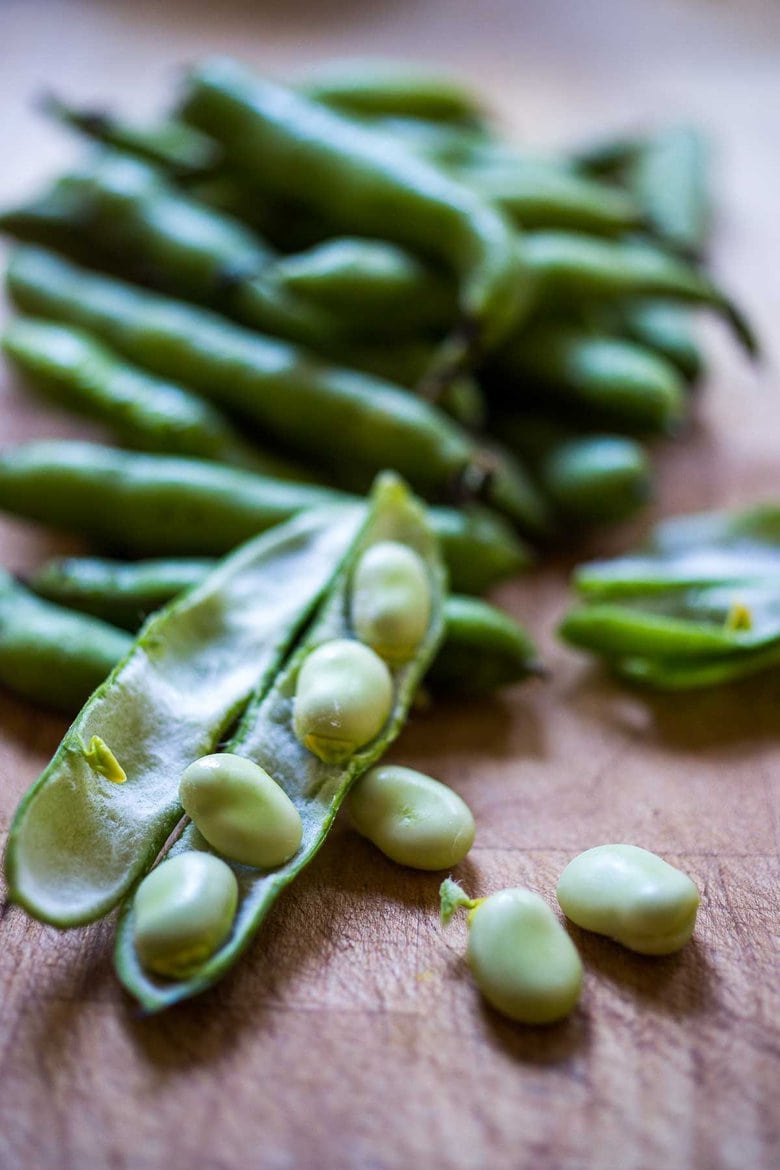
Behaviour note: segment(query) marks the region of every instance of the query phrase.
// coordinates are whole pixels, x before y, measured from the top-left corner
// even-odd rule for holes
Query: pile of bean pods
[[[234,61],[216,59],[191,69],[172,111],[145,126],[48,98],[48,111],[97,142],[88,158],[27,203],[0,213],[0,227],[25,243],[12,257],[7,279],[10,296],[27,316],[8,325],[3,342],[6,354],[42,394],[107,426],[126,452],[32,444],[0,453],[0,507],[50,524],[83,532],[113,554],[199,556],[223,553],[248,535],[304,508],[365,491],[378,471],[392,467],[429,502],[466,511],[440,519],[444,527],[480,527],[477,545],[462,533],[455,586],[479,590],[528,562],[527,541],[542,546],[592,525],[619,521],[642,505],[652,490],[646,440],[680,431],[703,363],[690,318],[697,306],[720,312],[750,351],[756,347],[747,322],[701,267],[709,218],[705,149],[699,134],[683,127],[547,157],[506,142],[474,96],[449,79],[403,68],[344,64],[287,86],[253,75]],[[106,503],[96,516],[81,504],[97,490]],[[154,507],[148,526],[130,516]]]
[[[750,353],[756,345],[746,320],[701,268],[709,215],[701,139],[685,128],[546,158],[505,142],[473,96],[451,81],[405,69],[343,66],[289,87],[254,76],[233,61],[211,60],[192,70],[172,111],[147,126],[47,99],[49,112],[97,142],[89,158],[28,203],[0,213],[1,229],[22,241],[6,273],[10,297],[23,314],[4,331],[3,349],[34,390],[109,429],[118,445],[43,439],[0,451],[0,509],[88,538],[97,555],[50,562],[25,585],[0,570],[0,683],[72,715],[82,707],[50,765],[22,801],[11,830],[5,863],[11,899],[45,922],[77,927],[120,907],[116,954],[119,977],[147,1010],[157,1010],[212,985],[239,958],[276,898],[315,854],[355,780],[350,809],[355,826],[393,859],[425,870],[456,866],[474,840],[474,820],[460,798],[430,777],[377,762],[398,733],[422,682],[432,692],[481,693],[539,671],[533,645],[521,626],[476,595],[531,563],[532,549],[629,515],[651,492],[646,440],[681,430],[703,364],[690,319],[697,306],[721,313]],[[575,1002],[580,978],[571,978],[566,1010]],[[621,656],[626,671],[649,657]]]
[[[619,676],[661,690],[681,690],[717,685],[780,665],[780,507],[772,503],[740,513],[709,513],[671,518],[658,525],[645,548],[636,553],[580,566],[573,580],[583,602],[566,614],[559,631],[566,641],[600,656]]]

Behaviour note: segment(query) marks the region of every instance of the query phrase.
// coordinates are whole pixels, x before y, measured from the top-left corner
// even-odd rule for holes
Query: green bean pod
[[[684,418],[687,400],[682,381],[676,369],[659,356],[633,343],[616,338],[597,335],[578,327],[550,322],[528,330],[500,354],[490,394],[506,408],[515,409],[525,400],[541,404],[548,410],[554,401],[587,426],[599,425],[632,432],[673,432]]]
[[[780,587],[780,506],[768,504],[735,513],[703,513],[673,517],[656,526],[648,543],[639,552],[578,566],[574,576],[575,589],[586,599],[635,599],[643,595],[667,594],[671,597],[677,591],[717,585],[732,585],[738,589],[753,582]]]
[[[325,241],[305,251],[277,259],[273,271],[274,277],[289,291],[349,320],[358,316],[363,327],[382,331],[413,327],[419,334],[431,329],[443,329],[453,325],[456,313],[455,294],[449,282],[404,249],[381,240],[342,237]]]
[[[450,594],[445,604],[445,639],[426,676],[426,683],[434,694],[474,697],[490,693],[500,688],[544,673],[534,643],[524,627],[503,611],[480,599]]]
[[[168,293],[218,309],[259,330],[336,355],[344,351],[334,337],[345,327],[334,316],[298,297],[272,274],[270,246],[236,219],[193,200],[169,182],[166,176],[145,162],[123,156],[109,155],[95,157],[88,166],[61,179],[48,191],[26,204],[0,214],[0,228],[20,239],[49,246],[79,260]]]
[[[620,677],[632,683],[662,691],[683,691],[725,685],[780,666],[780,645],[773,645],[767,648],[743,653],[739,655],[729,654],[720,658],[710,657],[701,660],[693,659],[683,659],[643,658],[636,656],[618,660],[611,664],[613,671]]]
[[[757,649],[761,641],[780,638],[777,622],[759,635],[751,629],[731,629],[722,619],[720,624],[704,621],[704,614],[697,620],[691,617],[679,617],[672,613],[655,612],[626,600],[622,603],[598,602],[575,608],[568,613],[559,627],[560,636],[571,645],[594,651],[612,660],[633,656],[682,661],[690,658],[701,661],[709,657],[720,657],[729,653]],[[735,601],[740,593],[734,593]]]
[[[496,424],[506,445],[524,460],[536,476],[541,487],[565,520],[582,524],[616,523],[631,515],[647,502],[651,493],[651,471],[647,454],[639,443],[623,435],[578,433],[545,416],[526,414],[502,417]]]
[[[436,552],[436,542],[423,513],[395,477],[388,476],[379,483],[367,521],[307,633],[269,691],[250,704],[226,750],[255,761],[283,788],[298,810],[303,826],[302,845],[291,860],[267,871],[232,864],[239,886],[239,906],[230,938],[197,972],[178,980],[163,980],[144,970],[134,947],[134,905],[129,899],[125,904],[118,924],[116,964],[121,981],[147,1012],[159,1011],[212,985],[229,969],[248,946],[280,892],[289,885],[320,848],[353,781],[378,760],[402,728],[423,673],[431,661],[443,635],[444,575]],[[431,619],[426,635],[411,659],[391,671],[392,703],[389,718],[378,734],[340,763],[328,763],[318,758],[299,741],[294,726],[297,681],[316,652],[352,636],[346,617],[352,570],[359,556],[373,543],[387,538],[410,546],[427,563],[432,593]],[[188,827],[167,854],[170,858],[191,849],[205,850],[205,842],[193,827]]]
[[[355,510],[363,504],[359,499],[325,488],[279,481],[241,470],[179,457],[132,453],[76,441],[38,441],[0,452],[0,509],[55,527],[83,534],[103,548],[139,556],[204,556],[224,554],[241,542],[307,509],[338,505]],[[454,586],[465,592],[480,592],[529,564],[529,553],[509,527],[486,510],[433,508],[430,516],[442,544]]]
[[[703,253],[708,239],[711,216],[707,179],[708,161],[707,143],[698,129],[688,125],[677,125],[664,128],[645,139],[628,164],[623,179],[643,210],[647,223],[667,246],[685,255],[696,257]]]
[[[55,558],[45,563],[28,579],[27,584],[34,594],[60,606],[94,616],[116,627],[135,632],[147,617],[180,594],[200,583],[214,567],[215,562],[207,558],[162,558],[128,562],[92,556]]]
[[[6,573],[0,570],[0,683],[21,697],[69,715],[75,714],[96,687],[107,677],[118,661],[125,657],[131,643],[130,637],[106,622],[65,609],[31,594]]]
[[[273,261],[266,245],[228,217],[202,207],[176,190],[155,169],[131,159],[108,157],[95,160],[90,167],[59,181],[50,191],[28,204],[0,214],[0,227],[19,238],[43,244],[149,286],[215,308],[257,330],[306,346],[328,357],[411,388],[420,382],[435,356],[433,343],[378,343],[377,337],[407,335],[450,326],[455,318],[455,295],[443,280],[401,248],[379,241],[344,239],[327,241],[308,251]],[[444,387],[440,401],[457,418],[460,409],[451,396],[463,377]],[[356,343],[355,337],[371,336],[372,344]]]
[[[632,196],[619,188],[578,174],[565,163],[508,146],[482,133],[412,118],[372,118],[370,125],[373,130],[398,140],[406,148],[450,172],[459,180],[496,205],[521,227],[531,229],[548,228],[581,231],[597,235],[613,236],[639,228],[643,223],[642,212]]]
[[[149,615],[186,590],[196,586],[213,569],[215,561],[208,558],[160,558],[129,562],[94,556],[78,556],[52,559],[46,562],[27,579],[26,584],[35,595],[66,608],[94,616],[116,627],[135,632]]]
[[[578,175],[552,161],[526,159],[521,156],[515,161],[507,160],[468,166],[457,170],[458,177],[503,211],[523,229],[552,229],[587,233],[593,235],[615,236],[638,228],[642,221],[641,209],[629,194],[617,188]]]
[[[349,114],[369,116],[385,116],[421,119],[435,123],[474,126],[483,124],[484,112],[481,104],[469,90],[451,78],[403,63],[384,62],[372,59],[331,63],[309,74],[298,86],[299,90],[310,98]]]
[[[12,821],[5,861],[10,897],[40,919],[63,927],[90,922],[108,912],[151,864],[182,814],[177,799],[178,774],[192,761],[213,751],[254,690],[263,694],[271,684],[294,637],[336,571],[366,512],[310,514],[247,544],[221,565],[200,586],[152,618],[128,653],[84,707],[47,768],[24,797]]]
[[[46,95],[42,104],[44,111],[62,123],[98,142],[127,154],[161,165],[175,174],[183,176],[198,175],[212,171],[221,162],[221,150],[213,139],[178,120],[157,120],[148,124],[135,123],[104,110],[80,109],[53,95]]]
[[[135,554],[145,552],[221,555],[253,536],[310,508],[359,504],[356,498],[319,486],[285,481],[204,461],[171,456],[129,452],[82,441],[39,440],[0,452],[0,508],[56,528],[84,533],[102,545]]]
[[[528,291],[520,252],[513,231],[504,216],[464,186],[382,137],[290,90],[250,76],[230,61],[217,60],[205,63],[192,74],[180,112],[186,121],[221,141],[228,165],[270,193],[301,199],[317,213],[355,234],[379,235],[406,245],[453,268],[460,281],[459,305],[469,344],[494,345],[517,321]]]
[[[213,567],[213,562],[203,559],[165,559],[136,562],[121,562],[92,557],[76,557],[50,560],[27,582],[34,593],[56,605],[97,617],[113,626],[135,631],[146,617],[184,591],[197,585]],[[445,638],[426,676],[426,683],[436,694],[465,695],[485,694],[541,672],[537,651],[527,631],[506,613],[478,598],[452,594],[444,602]],[[111,658],[101,674],[98,668],[91,672],[87,661],[84,670],[93,680],[93,690],[115,663]],[[78,655],[78,642],[67,650],[71,657]],[[97,660],[105,665],[105,654]]]
[[[658,525],[644,551],[579,567],[574,582],[588,604],[573,609],[563,621],[562,637],[603,656],[613,671],[626,680],[657,689],[673,691],[720,685],[780,664],[780,508],[766,504],[740,513],[707,513],[672,518]]]
[[[452,323],[455,315],[454,295],[421,264],[401,249],[378,241],[336,240],[274,263],[267,245],[232,218],[184,195],[149,165],[130,158],[108,156],[93,160],[90,166],[60,180],[43,195],[0,214],[0,228],[19,239],[48,246],[75,259],[170,294],[214,308],[255,329],[310,348],[329,357],[411,387],[422,378],[435,353],[433,344],[355,345],[354,335],[402,335]]]
[[[691,312],[687,307],[657,299],[639,300],[621,305],[616,315],[618,328],[631,340],[656,353],[675,366],[689,384],[693,384],[700,379],[704,370],[704,358],[694,332]]]
[[[156,283],[171,282],[172,292],[213,303],[226,285],[246,280],[262,271],[274,255],[257,234],[232,218],[217,214],[176,190],[157,169],[142,161],[120,155],[109,154],[94,157],[87,166],[61,179],[56,186],[68,202],[70,224],[93,244],[110,252],[122,264],[130,264]]]
[[[744,315],[728,298],[705,277],[687,263],[644,241],[632,240],[620,241],[600,239],[573,232],[555,231],[536,231],[524,235],[524,258],[533,276],[536,290],[534,301],[537,313],[559,312],[563,306],[590,301],[608,302],[624,298],[655,296],[678,302],[712,308],[723,316],[749,355],[756,356],[758,343]]]
[[[7,278],[13,298],[23,309],[89,329],[133,361],[195,389],[246,420],[264,437],[313,460],[336,478],[341,467],[361,468],[365,476],[385,468],[395,468],[425,496],[481,495],[533,532],[543,532],[549,522],[542,504],[520,467],[510,459],[485,453],[461,427],[429,403],[393,385],[354,371],[330,366],[291,345],[244,330],[207,311],[162,298],[118,281],[90,273],[38,249],[22,249],[14,256]]]
[[[177,454],[229,464],[279,478],[306,482],[313,478],[306,469],[244,441],[230,423],[213,407],[182,387],[149,374],[119,358],[87,333],[56,324],[30,319],[17,319],[8,325],[2,337],[2,349],[45,396],[79,414],[83,414],[107,425],[124,445],[142,451]]]

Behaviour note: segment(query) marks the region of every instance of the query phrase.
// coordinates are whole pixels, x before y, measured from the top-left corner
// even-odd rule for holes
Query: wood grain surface
[[[247,1167],[262,1170],[393,1170],[433,1166],[446,1170],[657,1170],[774,1170],[780,1161],[778,1107],[778,804],[780,677],[762,677],[712,693],[652,698],[622,689],[554,640],[553,629],[566,604],[566,564],[556,564],[501,589],[500,599],[535,630],[553,674],[550,683],[520,687],[490,701],[445,706],[415,718],[393,755],[452,784],[472,805],[478,824],[477,844],[458,875],[475,894],[522,882],[552,900],[557,875],[572,855],[593,844],[623,839],[660,852],[694,876],[704,895],[695,939],[678,957],[646,960],[573,929],[587,969],[583,1004],[567,1022],[547,1030],[515,1027],[482,1006],[464,969],[462,923],[443,933],[436,920],[438,877],[395,868],[341,823],[316,862],[282,901],[239,969],[213,992],[160,1018],[140,1021],[116,985],[111,968],[112,922],[64,934],[43,927],[12,908],[0,922],[0,1167],[57,1170]],[[716,138],[720,209],[714,267],[756,321],[767,355],[760,372],[749,370],[718,326],[705,326],[713,366],[691,434],[657,452],[662,484],[650,514],[591,548],[618,549],[637,537],[655,515],[780,497],[780,395],[771,364],[780,339],[780,246],[776,113],[780,105],[780,11],[774,3],[677,3],[456,0],[316,3],[4,2],[0,59],[2,199],[22,196],[74,154],[74,144],[33,112],[33,99],[44,87],[146,113],[168,92],[181,65],[212,49],[234,52],[283,74],[325,57],[370,52],[413,57],[451,67],[486,92],[508,127],[534,143],[561,144],[587,134],[684,116],[700,120]],[[63,734],[63,722],[3,695],[0,699],[0,830]],[[97,433],[37,404],[3,370],[0,382],[0,441],[4,445],[33,436]],[[0,561],[18,571],[76,543],[2,519]]]

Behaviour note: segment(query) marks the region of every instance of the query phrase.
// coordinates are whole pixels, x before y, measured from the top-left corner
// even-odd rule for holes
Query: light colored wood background
[[[73,1169],[174,1167],[279,1170],[393,1170],[425,1166],[456,1170],[722,1168],[768,1170],[778,1164],[777,881],[780,677],[764,677],[715,693],[655,699],[622,690],[553,641],[554,625],[566,605],[565,566],[557,564],[501,591],[502,600],[535,629],[554,674],[549,685],[518,688],[497,699],[416,716],[394,755],[448,781],[471,802],[480,832],[461,877],[475,893],[524,882],[551,899],[559,870],[576,851],[609,840],[627,840],[661,852],[691,873],[704,892],[697,937],[678,958],[633,958],[606,941],[575,932],[588,970],[582,1005],[569,1021],[548,1031],[514,1027],[482,1007],[463,968],[463,926],[441,933],[436,918],[438,876],[414,875],[389,864],[343,826],[277,910],[241,967],[214,992],[159,1019],[139,1021],[113,981],[110,963],[111,923],[62,935],[11,910],[0,924],[0,1166]],[[748,370],[717,326],[706,327],[713,365],[697,424],[685,442],[658,453],[664,479],[652,514],[745,503],[780,495],[780,398],[771,367],[780,332],[777,110],[780,106],[780,9],[773,3],[541,2],[451,0],[324,3],[67,3],[3,0],[0,51],[2,198],[19,197],[72,156],[75,146],[31,111],[34,94],[49,85],[76,99],[114,97],[119,107],[150,112],[171,86],[178,67],[207,50],[228,50],[281,74],[331,56],[378,51],[448,65],[488,94],[507,125],[534,143],[562,143],[589,132],[685,115],[702,121],[716,137],[721,210],[714,264],[756,321],[770,355],[760,375]],[[62,722],[2,695],[0,702],[0,831],[65,730]],[[88,431],[24,398],[4,370],[0,390],[0,441]],[[1,562],[20,570],[71,543],[4,519],[0,524]],[[648,518],[600,546],[615,547],[640,533]]]

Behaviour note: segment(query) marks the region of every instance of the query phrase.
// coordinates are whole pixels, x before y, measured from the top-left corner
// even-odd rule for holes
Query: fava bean
[[[369,646],[382,658],[391,663],[400,662],[412,657],[427,631],[431,609],[431,588],[424,562],[413,550],[397,543],[382,541],[368,549],[357,564],[352,584],[351,605],[351,620],[358,638]]]
[[[338,639],[323,644],[312,651],[302,664],[297,680],[294,704],[294,729],[299,741],[321,760],[332,764],[344,762],[376,737],[385,725],[391,710],[393,698],[392,678],[384,662],[373,650],[359,642],[348,639]]]
[[[547,1024],[557,1022],[572,1011],[581,995],[582,965],[575,946],[549,906],[539,895],[522,888],[502,890],[483,899],[469,899],[452,879],[446,879],[441,888],[443,921],[448,921],[459,905],[469,910],[469,934],[467,959],[478,988],[493,1007],[514,1020],[529,1024]]]
[[[350,793],[348,807],[353,824],[359,833],[368,839],[389,858],[399,864],[422,870],[448,869],[462,861],[472,846],[475,833],[474,819],[469,808],[459,795],[442,783],[422,773],[406,767],[391,764],[376,766],[362,776]]]
[[[653,853],[629,844],[607,844],[587,850],[569,863],[560,878],[557,890],[558,900],[565,914],[580,927],[609,936],[628,948],[643,954],[662,955],[676,952],[689,940],[693,932],[700,900],[697,888],[689,877]]]
[[[179,802],[206,841],[227,859],[258,868],[273,868],[289,860],[301,846],[302,828],[300,814],[286,793],[263,768],[248,759],[228,752],[201,757],[183,771],[179,786]]]
[[[227,864],[211,854],[188,851],[163,862],[142,881],[136,892],[134,902],[134,943],[142,965],[150,972],[168,978],[183,978],[203,964],[224,942],[231,932],[238,902],[238,885],[235,875]]]

